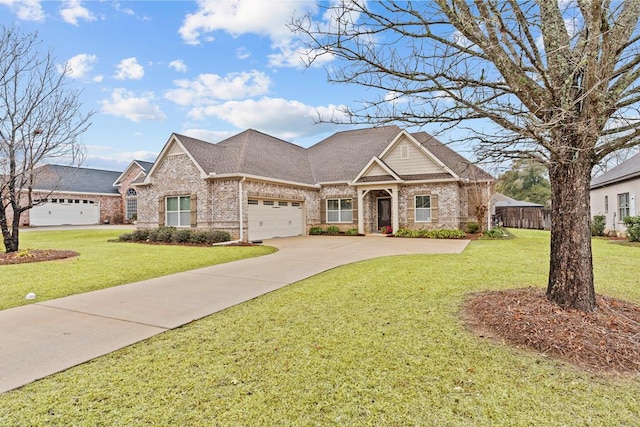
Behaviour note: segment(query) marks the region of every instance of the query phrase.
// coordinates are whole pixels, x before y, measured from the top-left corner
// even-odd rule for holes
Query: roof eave
[[[218,174],[214,172],[208,174],[205,179],[209,180],[222,179],[226,179],[235,178],[240,179],[244,178],[257,181],[274,183],[287,185],[299,187],[311,188],[316,189],[320,188],[320,184],[312,184],[267,177],[256,175],[241,173],[228,173]]]

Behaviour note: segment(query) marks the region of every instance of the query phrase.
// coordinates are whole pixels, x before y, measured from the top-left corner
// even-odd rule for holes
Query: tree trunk
[[[590,219],[590,186],[591,162],[585,154],[578,156],[578,152],[571,160],[562,159],[553,161],[549,171],[550,180],[552,191],[551,246],[549,279],[546,294],[547,298],[565,309],[570,308],[591,312],[596,310],[591,244]]]
[[[19,233],[20,213],[16,214],[14,209],[14,213],[11,224],[11,230],[9,230],[9,225],[7,221],[6,214],[6,209],[2,208],[0,214],[0,226],[2,233],[5,250],[6,253],[17,252],[19,248]]]

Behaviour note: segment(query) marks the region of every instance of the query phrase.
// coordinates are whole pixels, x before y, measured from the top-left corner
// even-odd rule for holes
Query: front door
[[[381,231],[381,228],[386,226],[391,227],[391,198],[377,198],[377,229]]]

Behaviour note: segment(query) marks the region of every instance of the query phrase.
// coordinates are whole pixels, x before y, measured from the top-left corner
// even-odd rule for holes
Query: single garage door
[[[299,202],[249,199],[248,215],[249,219],[248,232],[250,241],[262,240],[277,237],[282,237],[297,236],[303,234],[303,204]]]
[[[69,225],[87,225],[99,223],[99,205],[90,200],[76,199],[52,199],[42,205],[36,206],[31,209],[29,214],[30,226],[36,226]]]

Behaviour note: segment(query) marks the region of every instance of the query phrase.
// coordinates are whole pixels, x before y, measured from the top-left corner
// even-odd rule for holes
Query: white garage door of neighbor
[[[64,199],[64,202],[47,202],[42,205],[33,207],[30,211],[29,217],[31,226],[71,225],[90,225],[99,223],[99,205],[93,201],[78,199]]]
[[[249,199],[248,214],[249,218],[248,233],[250,241],[262,240],[277,237],[282,237],[297,236],[303,234],[303,204],[299,202]]]

